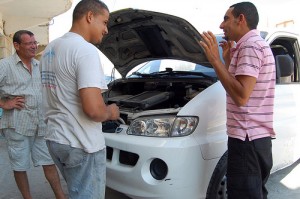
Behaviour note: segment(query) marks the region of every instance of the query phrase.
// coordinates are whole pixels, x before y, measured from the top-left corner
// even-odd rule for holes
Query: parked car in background
[[[178,17],[152,11],[129,9],[125,9],[111,13],[108,26],[109,32],[98,47],[114,65],[115,69],[119,71],[122,77],[109,83],[109,90],[103,95],[107,103],[116,103],[120,106],[121,119],[117,121],[109,121],[103,124],[107,148],[107,186],[125,194],[134,199],[213,199],[226,198],[227,136],[226,131],[225,92],[212,67],[208,62],[198,42],[201,38],[197,30],[188,22]],[[278,137],[273,142],[273,154],[274,164],[272,173],[291,164],[300,158],[300,103],[300,92],[299,73],[300,60],[299,35],[284,31],[260,32],[272,48],[276,60],[277,78],[274,114],[274,127]],[[137,65],[139,69],[128,75]],[[223,37],[218,35],[219,41]]]

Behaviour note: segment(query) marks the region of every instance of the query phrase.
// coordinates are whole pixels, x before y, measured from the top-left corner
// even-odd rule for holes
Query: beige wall
[[[6,36],[2,35],[0,37],[0,59],[4,58],[13,54],[13,52],[12,39]]]

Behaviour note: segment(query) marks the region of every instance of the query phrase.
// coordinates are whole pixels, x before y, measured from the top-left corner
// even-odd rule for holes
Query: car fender
[[[196,116],[199,118],[199,122],[193,134],[194,137],[199,144],[201,151],[203,159],[209,159],[220,158],[224,154],[227,149],[226,119],[226,94],[222,85],[219,81],[214,84],[210,86],[194,98],[182,108],[178,114],[178,116]]]

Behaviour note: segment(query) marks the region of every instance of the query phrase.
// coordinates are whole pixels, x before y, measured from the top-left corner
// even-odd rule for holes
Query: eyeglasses
[[[39,42],[35,41],[31,41],[33,42],[20,42],[20,44],[25,44],[23,45],[30,46],[35,45],[35,46],[39,44]]]

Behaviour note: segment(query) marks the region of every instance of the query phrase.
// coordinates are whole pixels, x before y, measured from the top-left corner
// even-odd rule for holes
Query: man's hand
[[[24,108],[25,106],[25,98],[21,96],[17,96],[19,97],[11,98],[13,99],[3,100],[1,101],[2,105],[2,107],[4,110],[19,109],[19,110]]]
[[[203,34],[201,34],[201,38],[202,36],[203,41],[198,42],[200,43],[200,44],[203,48],[207,58],[210,63],[214,66],[216,62],[221,62],[219,51],[219,45],[215,36],[212,32],[208,31],[209,32],[203,32]]]
[[[108,108],[110,113],[111,113],[110,120],[115,120],[119,119],[120,115],[119,108],[116,104],[111,104],[106,107]]]
[[[220,45],[222,49],[222,56],[225,62],[225,64],[228,68],[231,60],[230,55],[230,49],[235,45],[234,41],[226,41],[224,40],[220,42]]]

